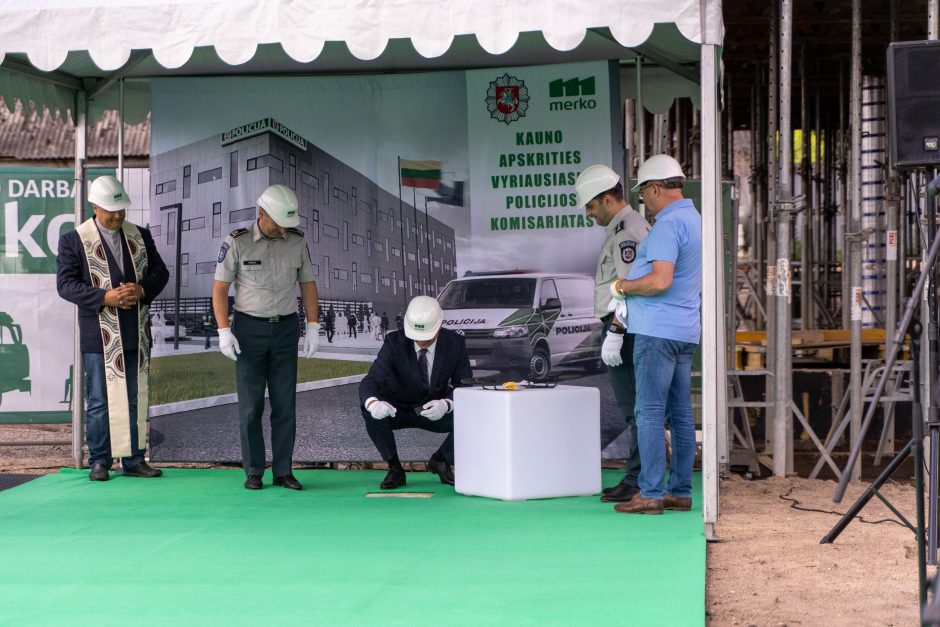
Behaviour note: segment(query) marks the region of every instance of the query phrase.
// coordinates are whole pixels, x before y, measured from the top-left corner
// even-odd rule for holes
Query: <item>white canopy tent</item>
[[[718,465],[726,420],[724,392],[725,350],[721,252],[719,157],[718,62],[723,30],[720,0],[439,0],[190,0],[0,0],[0,98],[11,110],[15,100],[74,116],[76,127],[76,179],[82,180],[86,125],[105,109],[119,108],[127,122],[141,122],[150,110],[148,78],[168,76],[277,75],[395,72],[543,64],[605,59],[642,59],[670,72],[656,77],[652,110],[660,110],[674,98],[690,96],[690,84],[696,84],[702,115],[703,315],[703,416],[704,516],[706,537],[713,538],[718,515]],[[81,452],[80,428],[75,428],[75,447]],[[82,198],[76,198],[76,217],[81,216]],[[82,378],[77,355],[75,379]]]

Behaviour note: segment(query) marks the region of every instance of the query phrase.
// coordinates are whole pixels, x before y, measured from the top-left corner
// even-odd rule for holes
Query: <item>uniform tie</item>
[[[428,350],[423,348],[419,350],[418,364],[419,366],[419,371],[426,390],[429,388],[429,372],[427,354]]]

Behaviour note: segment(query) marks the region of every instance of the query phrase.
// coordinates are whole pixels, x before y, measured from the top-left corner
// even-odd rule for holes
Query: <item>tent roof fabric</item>
[[[0,53],[25,53],[33,67],[48,72],[61,68],[71,51],[87,51],[95,65],[106,72],[119,69],[130,59],[132,50],[152,50],[155,59],[164,68],[180,68],[190,59],[196,47],[212,46],[220,59],[231,66],[249,62],[260,44],[279,43],[290,58],[303,64],[319,57],[327,42],[344,42],[353,56],[361,60],[378,59],[392,39],[408,39],[421,57],[436,58],[447,52],[458,35],[474,35],[484,51],[495,56],[508,52],[523,32],[541,32],[549,46],[560,51],[574,50],[584,39],[588,29],[607,28],[620,46],[632,47],[647,41],[656,23],[674,23],[686,39],[701,44],[703,19],[699,0],[596,0],[584,1],[506,0],[437,0],[433,2],[409,0],[196,0],[30,0],[27,6],[17,2],[0,5],[0,23],[5,24]]]
[[[4,24],[0,45],[0,95],[9,110],[16,99],[61,112],[73,110],[73,94],[85,79],[105,79],[116,73],[125,78],[166,76],[273,75],[349,72],[413,71],[573,62],[595,59],[629,59],[639,54],[668,59],[677,65],[698,66],[698,43],[722,43],[721,4],[714,0],[567,0],[434,0],[106,0],[40,0],[0,2],[0,23]],[[149,90],[146,82],[125,81],[125,117],[130,124],[142,123],[149,111]],[[89,120],[96,121],[104,110],[117,108],[117,90],[111,87],[93,95],[89,105]],[[44,74],[59,79],[59,84],[45,84],[29,74]]]

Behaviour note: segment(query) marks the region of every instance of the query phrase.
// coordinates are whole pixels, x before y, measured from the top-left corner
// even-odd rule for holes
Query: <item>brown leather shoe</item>
[[[692,501],[691,497],[676,497],[666,494],[663,499],[663,508],[667,510],[682,511],[690,511],[692,506]]]
[[[618,512],[632,514],[663,514],[663,499],[648,499],[637,493],[629,502],[617,503],[613,508]]]

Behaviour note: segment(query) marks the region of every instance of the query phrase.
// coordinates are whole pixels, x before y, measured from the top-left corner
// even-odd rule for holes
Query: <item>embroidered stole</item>
[[[123,345],[121,336],[117,308],[104,306],[99,314],[99,323],[103,345],[108,404],[110,438],[112,455],[116,457],[130,457],[132,453],[130,430],[129,401],[127,392]],[[138,447],[141,452],[147,447],[147,422],[149,414],[149,364],[150,346],[146,330],[149,317],[149,307],[138,302],[138,348],[137,405]],[[104,244],[93,217],[83,223],[76,229],[81,239],[92,283],[95,287],[106,290],[112,288],[108,262]],[[134,283],[147,273],[148,263],[145,243],[137,227],[125,220],[122,229],[133,264],[135,274]]]

